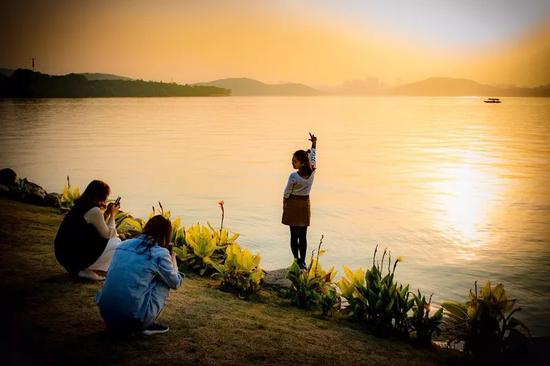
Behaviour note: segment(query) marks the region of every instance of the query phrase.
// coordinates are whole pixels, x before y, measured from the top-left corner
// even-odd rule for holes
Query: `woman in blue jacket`
[[[120,332],[132,332],[141,331],[146,335],[165,333],[169,328],[155,321],[165,305],[170,289],[176,289],[182,284],[183,274],[178,269],[175,255],[171,250],[170,238],[172,229],[170,221],[160,215],[151,218],[146,224],[141,235],[133,239],[126,240],[117,247],[103,287],[97,295],[96,300],[108,330]]]

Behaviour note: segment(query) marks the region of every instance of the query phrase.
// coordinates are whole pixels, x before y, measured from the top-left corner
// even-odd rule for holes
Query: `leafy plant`
[[[404,336],[409,336],[408,313],[413,305],[413,300],[409,298],[409,287],[397,283],[394,279],[396,265],[403,260],[399,257],[392,263],[391,254],[385,249],[380,262],[375,261],[378,250],[378,245],[374,251],[372,267],[366,271],[360,268],[354,272],[348,268],[344,268],[346,276],[338,282],[338,287],[347,304],[345,310],[350,313],[353,319],[362,321],[378,335],[384,335],[395,332]]]
[[[203,275],[210,273],[215,269],[215,265],[222,263],[223,258],[216,254],[220,248],[217,244],[217,237],[210,227],[202,225],[197,223],[185,230],[185,245],[172,248],[180,260],[192,269]]]
[[[136,236],[140,234],[143,230],[145,224],[143,220],[139,218],[134,217],[128,213],[120,211],[115,218],[115,223],[117,232],[122,240],[125,240]]]
[[[360,295],[357,289],[359,287],[365,287],[365,269],[360,268],[353,272],[349,267],[345,266],[343,267],[345,276],[340,279],[336,284],[342,296],[346,300],[347,304],[343,310],[350,313],[355,320],[359,320],[363,318],[364,314],[364,305],[361,300]]]
[[[326,290],[326,292],[321,296],[320,301],[321,311],[324,316],[331,316],[336,311],[340,309],[341,303],[341,298],[337,290],[334,286],[329,286]]]
[[[224,208],[222,200],[219,204],[222,210],[222,221],[220,229],[215,229],[208,221],[206,226],[198,224],[194,225],[187,229],[179,229],[174,231],[175,237],[173,241],[176,245],[174,249],[180,260],[193,269],[197,271],[202,275],[214,272],[217,265],[223,264],[226,257],[226,250],[230,245],[235,244],[239,234],[237,233],[232,233],[228,230],[223,228]],[[163,212],[164,215],[170,215],[169,211]],[[173,227],[179,224],[179,222],[173,222]]]
[[[264,276],[264,271],[259,267],[260,259],[260,254],[253,255],[248,249],[242,249],[237,243],[233,243],[226,247],[226,257],[224,263],[221,265],[214,263],[212,264],[218,272],[213,276],[221,277],[223,287],[236,291],[241,295],[248,295],[257,291]]]
[[[336,291],[335,286],[333,282],[336,272],[332,266],[327,272],[322,267],[318,258],[326,252],[320,249],[323,241],[323,236],[322,236],[315,256],[315,249],[312,253],[310,264],[307,269],[301,270],[296,260],[292,263],[287,274],[287,278],[291,281],[291,286],[289,289],[288,294],[294,304],[299,307],[308,309],[313,306],[320,306],[324,316],[327,315],[340,306],[340,298]]]
[[[171,221],[172,226],[171,241],[174,245],[176,247],[185,245],[185,229],[182,224],[181,222],[181,218],[177,217],[177,218]]]
[[[492,286],[489,281],[478,293],[477,280],[474,285],[474,291],[470,290],[466,304],[453,301],[448,301],[441,303],[447,314],[445,321],[449,328],[452,338],[450,342],[464,342],[464,351],[476,354],[499,352],[505,351],[512,335],[522,335],[520,328],[529,336],[529,329],[513,315],[522,309],[516,306],[516,299],[509,299],[502,284]]]
[[[405,338],[409,337],[409,319],[408,315],[409,311],[413,308],[414,304],[414,299],[410,299],[409,285],[404,286],[400,284],[397,288],[395,294],[395,300],[393,308],[394,330],[397,334]]]
[[[81,193],[79,187],[77,187],[71,188],[70,182],[70,178],[71,177],[67,176],[67,184],[64,188],[60,198],[60,207],[64,209],[69,209],[73,207],[74,203],[75,200],[80,197]]]
[[[378,248],[376,246],[374,254],[372,267],[366,273],[365,280],[365,286],[358,286],[357,289],[360,299],[364,306],[365,319],[368,325],[372,328],[374,332],[380,335],[384,335],[392,331],[394,327],[393,320],[396,314],[403,312],[401,309],[396,309],[398,300],[401,294],[398,290],[398,286],[394,279],[394,275],[397,263],[401,261],[401,258],[396,259],[391,269],[391,254],[385,249],[380,262],[376,262],[376,256]],[[385,258],[388,253],[387,273],[384,275],[384,270]]]
[[[218,230],[213,227],[210,222],[207,221],[207,225],[212,232],[212,234],[215,238],[218,246],[223,249],[228,246],[236,242],[240,235],[239,233],[235,233],[231,232],[227,229],[221,228]]]
[[[443,317],[443,308],[439,308],[434,314],[430,316],[431,308],[431,301],[433,294],[431,294],[427,302],[425,296],[421,294],[420,289],[417,294],[412,293],[414,302],[412,308],[413,313],[409,320],[411,328],[415,333],[416,340],[420,343],[425,344],[431,344],[433,334],[440,334],[440,327]]]

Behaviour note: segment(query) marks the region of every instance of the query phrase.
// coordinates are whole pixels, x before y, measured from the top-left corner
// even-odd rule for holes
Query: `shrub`
[[[223,218],[224,214],[223,205],[223,200],[218,203],[222,209],[222,220],[220,229],[215,229],[208,221],[206,226],[198,223],[186,229],[181,224],[181,220],[178,218],[172,221],[172,241],[175,245],[173,249],[180,260],[191,269],[197,272],[201,275],[211,274],[218,270],[216,268],[223,264],[226,256],[226,249],[229,245],[236,244],[236,240],[240,235],[237,233],[232,233],[228,230],[223,228]],[[165,211],[159,201],[161,214],[170,219],[170,211]],[[152,216],[156,213],[154,206]]]
[[[288,294],[294,304],[301,308],[309,308],[313,306],[320,306],[324,315],[330,315],[332,311],[340,306],[340,298],[336,291],[335,286],[333,282],[336,272],[333,267],[326,271],[322,268],[318,258],[326,252],[320,249],[323,241],[323,236],[322,236],[315,256],[315,249],[312,253],[311,261],[307,268],[302,271],[295,260],[291,265],[287,274],[287,278],[291,281],[291,286],[289,289]]]
[[[333,285],[326,287],[326,292],[321,296],[320,303],[322,315],[327,316],[332,316],[334,312],[340,309],[341,303],[341,298],[336,289]]]
[[[425,296],[421,294],[420,290],[418,290],[418,294],[413,294],[413,300],[412,315],[409,319],[411,328],[415,333],[415,337],[418,342],[422,344],[430,344],[434,333],[439,334],[443,316],[443,308],[438,309],[434,314],[430,316],[431,308],[431,301],[433,294],[430,296],[427,302]]]
[[[522,309],[516,306],[516,299],[509,299],[502,284],[493,287],[489,281],[478,293],[477,282],[474,283],[474,291],[470,290],[466,303],[451,301],[442,302],[442,305],[448,316],[444,319],[452,337],[449,343],[464,342],[464,351],[474,354],[480,354],[506,351],[509,345],[508,341],[512,335],[524,337],[519,329],[521,329],[529,335],[529,329],[513,315]]]
[[[214,232],[207,226],[201,225],[197,223],[185,230],[184,245],[175,247],[173,249],[179,259],[191,269],[197,272],[202,276],[213,272],[216,264],[221,264],[223,260],[223,251],[220,252],[221,247],[217,245],[218,240]]]
[[[240,235],[239,233],[231,233],[228,229],[222,228],[218,230],[213,227],[210,222],[207,221],[207,225],[210,229],[215,239],[218,246],[224,248],[236,242],[236,241]]]
[[[404,288],[401,284],[396,288],[395,295],[395,299],[393,309],[393,316],[394,320],[393,329],[397,334],[408,339],[409,335],[409,330],[410,330],[408,314],[414,305],[414,299],[410,299],[409,285],[407,284]]]
[[[259,267],[260,259],[260,254],[254,255],[247,249],[242,249],[237,243],[233,243],[226,247],[226,257],[222,265],[212,264],[219,273],[213,275],[222,279],[222,287],[238,292],[242,296],[248,295],[257,291],[264,276],[264,271]]]
[[[143,230],[144,224],[145,224],[143,220],[139,218],[135,218],[128,213],[124,212],[120,212],[115,216],[115,221],[117,232],[122,240],[125,240],[136,236],[140,234]]]
[[[364,316],[364,310],[365,308],[357,288],[365,286],[365,271],[361,267],[354,272],[348,266],[343,266],[345,277],[343,277],[337,282],[337,286],[339,289],[342,296],[346,300],[347,304],[343,310],[348,313],[356,320],[361,320]]]
[[[79,187],[77,187],[71,188],[70,182],[70,178],[71,177],[67,176],[67,184],[64,188],[60,198],[60,207],[63,209],[67,209],[67,210],[72,208],[76,199],[80,197],[81,193]]]
[[[360,268],[354,272],[345,267],[346,276],[337,283],[342,295],[347,301],[346,311],[350,313],[353,319],[364,322],[376,335],[386,335],[395,332],[407,337],[409,328],[407,315],[413,305],[413,300],[409,298],[409,287],[397,283],[394,279],[395,270],[398,262],[403,260],[399,257],[392,263],[391,254],[385,249],[380,261],[376,262],[378,247],[376,247],[374,253],[372,267],[366,271]]]
[[[376,262],[377,246],[373,258],[373,266],[366,272],[365,281],[365,286],[358,286],[357,288],[361,301],[364,306],[365,320],[370,328],[376,333],[380,335],[384,335],[392,331],[394,327],[394,321],[395,315],[399,313],[398,318],[402,318],[402,309],[398,309],[398,300],[401,294],[398,290],[398,286],[394,279],[394,275],[397,263],[401,261],[401,258],[396,259],[391,269],[391,254],[384,250],[382,258],[380,262]],[[384,270],[385,258],[388,253],[387,273],[384,275]],[[403,292],[401,285],[399,289]],[[405,292],[409,290],[407,287]]]

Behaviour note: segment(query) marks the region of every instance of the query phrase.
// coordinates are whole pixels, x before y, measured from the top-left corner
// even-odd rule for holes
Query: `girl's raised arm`
[[[309,155],[310,162],[313,169],[317,168],[316,167],[316,146],[317,138],[314,134],[310,133],[309,134],[310,136],[309,141],[311,141],[311,147]]]

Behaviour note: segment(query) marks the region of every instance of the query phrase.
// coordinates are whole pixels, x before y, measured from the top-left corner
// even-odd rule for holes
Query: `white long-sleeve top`
[[[102,238],[109,239],[118,236],[116,229],[114,216],[112,214],[109,218],[108,222],[106,222],[103,214],[99,207],[93,207],[85,213],[84,218],[86,222],[93,225],[99,233]]]
[[[292,172],[289,176],[288,181],[286,187],[284,191],[284,198],[289,198],[290,194],[295,195],[306,196],[310,193],[314,178],[316,170],[316,148],[311,148],[309,155],[310,162],[313,169],[312,174],[308,178],[304,178],[299,175],[298,172]]]

